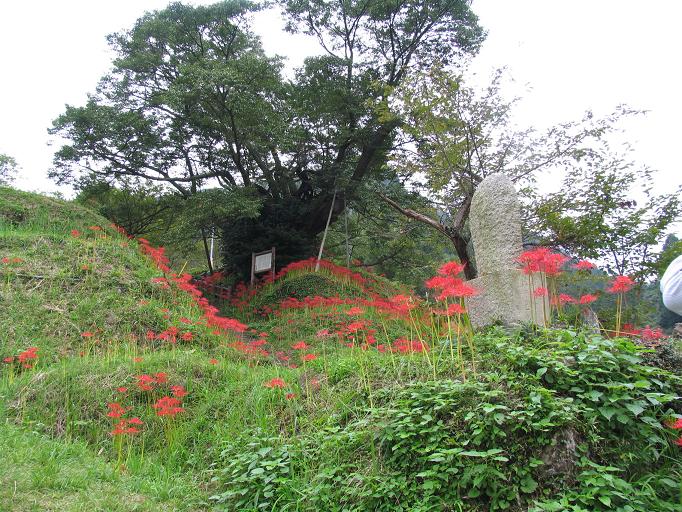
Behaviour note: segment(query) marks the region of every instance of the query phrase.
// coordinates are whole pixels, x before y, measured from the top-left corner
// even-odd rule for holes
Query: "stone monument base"
[[[539,275],[533,275],[529,286],[529,276],[518,269],[513,268],[485,274],[466,283],[478,290],[478,295],[466,298],[466,306],[473,327],[478,328],[498,322],[504,325],[517,325],[530,322],[543,325],[544,321],[543,302],[547,316],[550,310],[547,297],[531,298],[532,291],[542,285]]]

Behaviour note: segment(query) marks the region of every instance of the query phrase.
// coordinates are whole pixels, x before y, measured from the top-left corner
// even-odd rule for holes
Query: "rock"
[[[499,323],[511,325],[529,322],[544,323],[544,311],[549,311],[549,304],[545,298],[534,299],[530,293],[541,284],[538,276],[526,276],[518,267],[518,259],[522,252],[521,213],[516,191],[512,182],[505,174],[494,174],[485,178],[478,187],[472,199],[470,218],[470,226],[474,251],[479,277],[469,282],[479,293],[467,299],[467,306],[472,325],[478,327]]]
[[[544,464],[539,469],[539,474],[546,478],[560,476],[563,482],[569,483],[575,479],[578,467],[577,465],[580,457],[577,448],[582,441],[577,431],[570,427],[558,431],[553,437],[551,444],[545,447],[541,453],[540,458]]]
[[[672,337],[682,338],[682,323],[676,323],[673,328],[672,333]]]

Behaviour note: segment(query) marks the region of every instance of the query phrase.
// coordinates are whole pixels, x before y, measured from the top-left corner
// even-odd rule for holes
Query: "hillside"
[[[559,329],[490,329],[473,335],[458,308],[429,305],[387,280],[327,263],[316,274],[305,261],[284,270],[275,281],[213,308],[181,269],[169,269],[162,250],[126,237],[104,219],[77,205],[0,187],[0,268],[2,309],[0,327],[0,459],[10,462],[0,465],[0,510],[120,511],[157,510],[407,511],[466,510],[560,511],[571,510],[673,511],[682,509],[682,446],[678,446],[682,384],[680,376],[644,363],[645,353],[630,340]]]

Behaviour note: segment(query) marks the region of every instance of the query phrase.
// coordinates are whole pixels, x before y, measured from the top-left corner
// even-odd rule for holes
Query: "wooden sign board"
[[[256,274],[259,274],[270,271],[274,279],[275,274],[275,247],[267,251],[252,253],[251,272],[251,286],[254,286]]]

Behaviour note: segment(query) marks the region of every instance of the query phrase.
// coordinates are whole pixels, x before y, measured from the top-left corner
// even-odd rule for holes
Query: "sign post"
[[[275,276],[275,258],[276,252],[274,246],[270,250],[256,253],[252,252],[251,273],[251,287],[254,287],[256,275],[259,274],[270,271],[273,279]]]

